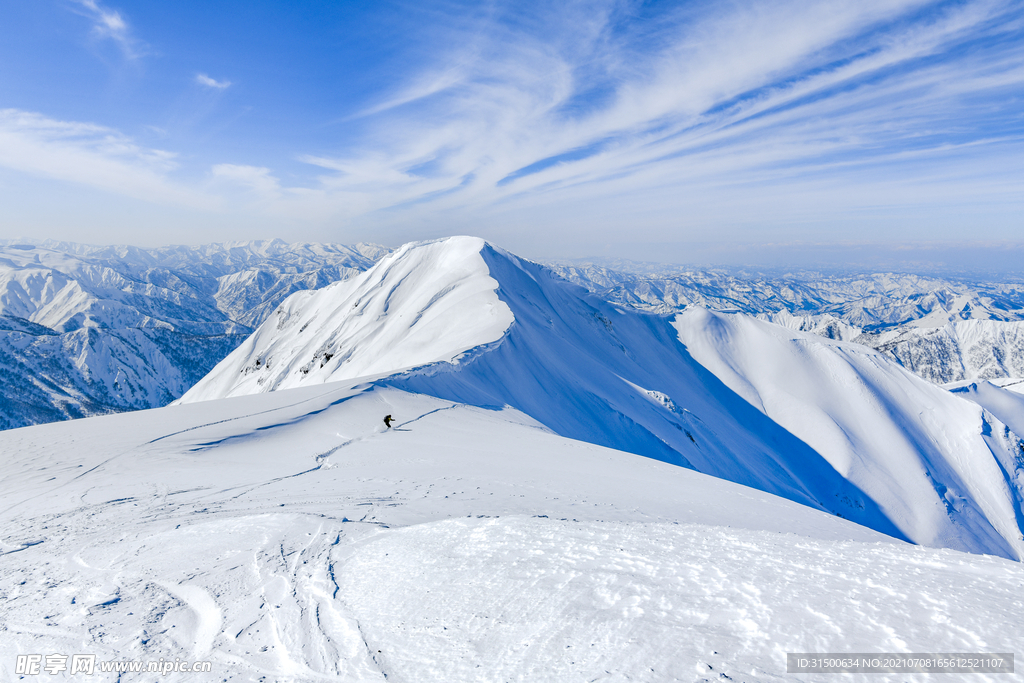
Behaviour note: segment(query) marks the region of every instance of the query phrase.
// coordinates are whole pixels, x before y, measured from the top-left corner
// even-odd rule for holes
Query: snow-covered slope
[[[993,413],[966,404],[939,387],[920,380],[883,356],[856,344],[830,341],[744,316],[718,314],[695,308],[678,315],[676,323],[680,338],[694,358],[750,403],[824,456],[839,473],[868,493],[909,538],[934,538],[933,544],[952,546],[965,526],[976,536],[989,536],[994,531],[1021,555],[1024,545],[1019,542],[1024,519],[1024,459],[1019,438],[1008,429],[1006,419],[1024,431],[1024,403],[1017,409]]]
[[[480,254],[484,242],[470,238],[404,246],[358,277],[331,285],[319,293],[310,291],[291,297],[273,312],[272,318],[181,399],[186,402],[239,395],[378,374],[385,374],[442,360],[449,361],[467,349],[499,340],[513,319],[508,307],[494,293],[497,286]]]
[[[977,406],[918,379],[879,354],[743,318],[744,326],[729,330],[725,318],[708,315],[661,316],[625,310],[598,299],[543,268],[469,237],[408,245],[350,281],[292,298],[246,342],[181,399],[182,403],[374,376],[391,386],[471,405],[516,408],[563,436],[645,455],[767,491],[918,543],[1017,557],[1024,556],[1021,531],[1024,466],[1015,435]],[[719,345],[735,351],[736,358],[719,358],[701,349]],[[776,404],[756,398],[774,391],[781,397]],[[762,373],[757,363],[784,370]]]
[[[1024,395],[1016,391],[1001,387],[988,381],[966,381],[947,385],[952,392],[976,403],[1000,420],[1016,434],[1024,433]],[[1019,381],[1010,387],[1019,388],[1021,382]]]
[[[209,674],[168,673],[160,681],[400,682],[501,681],[818,681],[820,674],[787,674],[785,653],[870,651],[1011,652],[1024,640],[1021,564],[997,558],[911,546],[805,506],[661,462],[559,437],[516,410],[478,408],[386,388],[336,383],[0,432],[0,554],[0,679],[19,680],[14,667],[19,654],[95,654],[98,662],[210,662]],[[155,681],[153,673],[98,673],[90,681]],[[906,675],[874,674],[873,683],[904,682]],[[384,432],[381,416],[395,415],[397,428]],[[971,680],[999,682],[1005,674],[977,674]]]
[[[0,395],[3,399],[0,428],[162,405],[181,395],[239,343],[289,294],[303,289],[320,287],[365,269],[384,251],[382,247],[290,244],[274,241],[143,250],[135,247],[95,247],[70,243],[8,244],[0,248]]]

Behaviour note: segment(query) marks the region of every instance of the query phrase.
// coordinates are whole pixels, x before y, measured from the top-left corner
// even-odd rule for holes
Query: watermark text
[[[94,654],[75,654],[71,655],[56,653],[47,655],[37,654],[27,654],[17,655],[15,673],[21,675],[39,675],[43,673],[54,675],[59,673],[91,675],[97,673],[154,673],[162,675],[173,673],[207,673],[212,671],[212,663],[208,661],[200,661],[192,662],[178,658],[174,659],[145,660],[111,660],[97,661],[98,657]]]

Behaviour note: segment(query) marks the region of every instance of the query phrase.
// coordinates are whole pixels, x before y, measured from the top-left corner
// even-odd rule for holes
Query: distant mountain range
[[[616,260],[619,268],[636,268],[632,270],[618,270],[587,262],[553,262],[546,264],[560,275],[611,301],[654,312],[666,312],[697,306],[723,312],[739,312],[753,315],[786,312],[794,316],[830,316],[870,334],[908,324],[926,327],[940,327],[949,321],[970,320],[1024,321],[1024,281],[1006,282],[971,281],[910,274],[883,273],[867,274],[833,274],[809,271],[763,273],[739,270],[731,271],[718,269],[690,270],[667,266],[658,268]]]
[[[547,265],[561,276],[610,301],[651,312],[672,312],[694,307],[747,314],[793,329],[839,340],[852,341],[876,349],[923,378],[941,384],[965,380],[1024,377],[1024,282],[981,282],[894,273],[832,275],[815,272],[777,273],[771,274],[714,270],[677,270],[620,262],[614,264],[633,271],[616,270],[594,263],[560,262]]]
[[[158,407],[179,398],[240,344],[294,292],[319,289],[364,271],[392,250],[378,245],[290,244],[277,240],[147,249],[124,246],[96,246],[50,241],[31,244],[0,242],[0,397],[3,401],[0,429],[99,414]],[[681,271],[678,267],[558,262],[545,264],[557,274],[608,301],[642,311],[669,313],[695,307],[751,315],[793,330],[872,347],[932,383],[1024,376],[1024,284],[977,282],[899,274],[754,273],[713,269]]]
[[[0,396],[5,407],[0,415],[0,429],[78,417],[162,406],[180,396],[250,334],[288,295],[303,289],[318,288],[364,270],[389,249],[375,245],[290,244],[278,240],[150,249],[123,246],[103,247],[51,241],[36,244],[0,243]]]

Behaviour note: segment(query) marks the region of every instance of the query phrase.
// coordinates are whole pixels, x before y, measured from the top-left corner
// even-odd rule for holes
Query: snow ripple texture
[[[456,520],[395,531],[368,546],[348,562],[341,588],[371,647],[391,680],[567,681],[801,681],[815,676],[785,675],[786,652],[825,652],[1012,651],[1024,636],[1020,625],[1008,633],[993,629],[991,619],[1008,624],[1017,622],[1024,600],[1014,585],[1023,586],[1021,568],[988,558],[967,569],[956,552],[872,544],[799,540],[770,533],[692,525],[624,525],[518,518],[494,520]],[[905,675],[862,676],[873,681],[905,681]]]

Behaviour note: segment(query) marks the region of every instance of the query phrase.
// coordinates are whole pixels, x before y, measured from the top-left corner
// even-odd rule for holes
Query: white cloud
[[[130,59],[135,59],[141,56],[141,43],[131,35],[129,25],[120,12],[103,7],[95,0],[73,0],[84,9],[83,13],[93,21],[93,34],[100,38],[108,38],[114,41],[120,48],[125,56]]]
[[[200,73],[195,76],[196,82],[204,86],[216,89],[225,89],[232,85],[231,81],[224,80],[220,81],[216,80],[205,74]]]
[[[37,176],[70,182],[157,203],[182,205],[200,208],[213,208],[218,203],[211,198],[171,180],[168,174],[177,168],[176,155],[172,152],[142,147],[126,136],[106,127],[86,123],[55,120],[36,113],[7,109],[0,111],[0,166]]]

